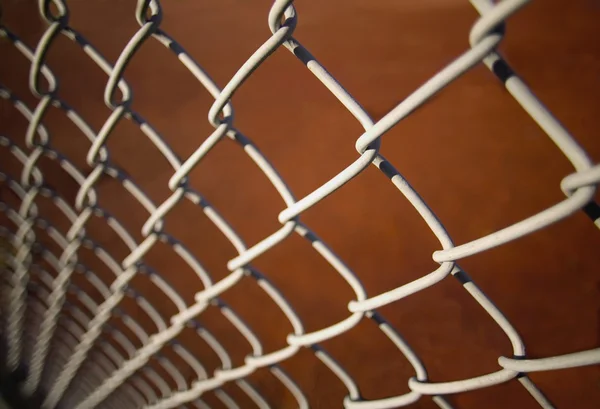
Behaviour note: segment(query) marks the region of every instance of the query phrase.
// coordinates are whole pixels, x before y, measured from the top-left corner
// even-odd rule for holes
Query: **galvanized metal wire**
[[[0,36],[10,41],[30,63],[29,86],[38,103],[31,108],[2,83],[0,97],[9,101],[28,123],[24,149],[8,136],[0,135],[0,148],[22,164],[21,175],[11,176],[0,167],[0,181],[19,199],[19,207],[0,201],[0,210],[12,224],[0,227],[0,233],[10,250],[3,250],[2,336],[6,344],[6,367],[11,372],[26,364],[28,370],[21,389],[27,397],[42,389],[46,392],[42,405],[43,409],[66,408],[209,408],[202,395],[211,390],[227,408],[240,407],[221,387],[229,382],[235,384],[260,408],[270,408],[268,401],[246,378],[260,368],[267,368],[295,398],[298,408],[309,407],[308,399],[290,376],[277,364],[297,354],[301,348],[311,348],[315,356],[347,387],[346,408],[393,408],[408,405],[429,395],[440,408],[452,408],[445,395],[488,387],[516,379],[544,409],[554,407],[526,374],[536,371],[546,371],[600,363],[600,348],[538,359],[528,359],[523,341],[513,326],[456,261],[502,245],[546,227],[583,209],[600,228],[593,196],[600,179],[600,165],[594,165],[569,132],[551,114],[496,51],[504,35],[504,21],[526,4],[527,0],[470,0],[480,15],[469,32],[470,47],[375,123],[360,105],[294,36],[298,15],[292,0],[275,0],[269,12],[268,23],[271,33],[221,89],[198,63],[161,26],[163,16],[159,0],[138,0],[135,15],[139,27],[112,65],[70,23],[66,0],[39,0],[39,12],[47,27],[39,42],[32,48],[5,26],[0,26]],[[510,94],[572,164],[575,170],[560,183],[566,199],[532,216],[471,242],[455,245],[437,217],[410,184],[379,151],[385,133],[452,82],[481,62],[499,78]],[[357,159],[303,198],[297,200],[272,165],[251,140],[235,127],[231,97],[260,65],[281,46],[288,50],[339,100],[365,130],[356,140]],[[440,249],[432,254],[439,267],[404,285],[381,294],[368,295],[358,277],[308,226],[299,221],[302,214],[359,174],[371,164],[379,169],[418,212],[439,242]],[[375,310],[434,285],[450,276],[455,277],[511,341],[513,356],[499,356],[497,371],[472,378],[430,383],[424,365],[401,334]],[[122,76],[141,45],[151,40],[160,42],[215,99],[207,116],[214,129],[186,160],[180,160],[153,126],[132,109],[133,92]],[[188,174],[226,137],[236,142],[275,188],[286,207],[277,216],[282,227],[256,243],[247,246],[223,216],[188,183]],[[268,278],[252,266],[253,260],[294,234],[301,236],[343,278],[354,293],[345,319],[315,331],[307,332],[294,308]],[[319,343],[346,333],[363,320],[371,320],[410,362],[416,374],[408,380],[409,393],[377,400],[364,400],[353,377]],[[80,48],[107,76],[103,101],[111,110],[100,130],[95,130],[61,96],[59,84],[45,58],[49,49],[59,36],[64,36]],[[120,121],[132,121],[165,158],[174,171],[167,185],[172,193],[163,203],[154,203],[134,181],[110,159],[107,141]],[[182,200],[196,205],[232,245],[238,255],[227,262],[228,275],[217,282],[180,240],[163,230],[165,216]],[[219,296],[243,280],[253,280],[285,315],[294,331],[287,336],[285,348],[267,352],[256,334]],[[188,305],[165,278],[145,264],[144,257],[159,242],[169,245],[196,274],[202,286]],[[121,222],[99,205],[97,185],[104,178],[112,178],[147,211],[141,242],[136,241]],[[91,144],[86,156],[88,168],[81,169],[54,147],[42,119],[51,106],[60,110]],[[233,367],[230,354],[217,337],[202,325],[202,315],[208,308],[218,311],[246,340],[252,351],[241,366]],[[73,204],[46,183],[38,165],[42,157],[57,163],[80,186]],[[129,254],[120,260],[85,234],[91,218],[103,219],[128,249]],[[151,302],[128,285],[136,275],[147,275],[179,312],[165,320]],[[221,368],[210,374],[199,359],[176,340],[184,329],[193,329],[220,359]],[[71,223],[65,235],[39,213],[37,202],[48,198]],[[83,250],[91,250],[114,276],[108,286],[78,256]],[[119,304],[128,298],[147,314],[156,328],[150,334]],[[83,275],[104,299],[96,303],[84,289],[71,282],[74,275]],[[192,369],[195,381],[189,383],[173,360],[178,357]],[[56,253],[38,239],[36,231],[44,231],[61,251]],[[116,315],[129,331],[130,336],[108,322]],[[156,361],[170,381],[147,364]],[[40,284],[27,290],[34,276]],[[67,300],[69,293],[77,297],[77,304]]]

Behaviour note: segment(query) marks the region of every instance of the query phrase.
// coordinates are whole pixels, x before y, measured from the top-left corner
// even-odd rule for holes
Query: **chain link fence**
[[[527,4],[527,0],[470,0],[480,16],[474,23],[469,34],[470,47],[375,123],[361,106],[294,36],[298,15],[292,0],[275,0],[267,17],[271,34],[220,89],[200,65],[161,25],[163,16],[159,0],[138,0],[134,15],[140,26],[112,65],[70,24],[68,3],[64,0],[39,0],[39,13],[46,27],[37,45],[26,44],[8,27],[0,25],[0,36],[30,61],[29,86],[38,103],[30,107],[2,83],[0,94],[29,124],[23,141],[0,134],[0,149],[21,167],[18,175],[0,167],[2,227],[2,331],[5,372],[19,378],[18,393],[45,408],[209,408],[202,396],[212,391],[226,408],[241,407],[222,387],[233,383],[259,408],[269,408],[268,396],[247,378],[263,367],[296,399],[291,407],[309,407],[309,400],[289,374],[278,365],[306,348],[348,388],[344,408],[397,408],[428,398],[444,409],[455,408],[446,395],[486,388],[516,379],[542,408],[554,407],[527,374],[600,363],[600,348],[532,359],[526,355],[524,343],[512,324],[459,265],[461,259],[504,245],[582,211],[600,228],[600,207],[593,201],[600,170],[564,127],[548,111],[496,50],[504,35],[505,21]],[[393,165],[381,155],[380,148],[385,133],[458,78],[481,62],[498,78],[516,102],[547,135],[575,169],[561,181],[564,200],[540,212],[471,242],[455,245],[440,220]],[[280,175],[252,141],[236,128],[231,98],[258,67],[280,48],[285,48],[329,90],[365,130],[356,140],[357,159],[305,197],[296,199]],[[432,258],[439,265],[434,271],[423,271],[418,279],[381,294],[368,295],[359,278],[299,217],[365,170],[373,164],[419,214],[440,243]],[[466,379],[432,383],[419,356],[377,309],[429,288],[453,276],[507,336],[514,355],[498,357],[498,371]],[[142,43],[157,41],[215,98],[207,117],[214,129],[188,158],[180,159],[153,126],[133,109],[132,91],[123,76]],[[286,205],[277,217],[282,227],[256,243],[248,246],[218,210],[189,185],[188,175],[224,139],[231,139],[258,167]],[[291,235],[299,235],[346,282],[356,296],[348,301],[346,318],[327,327],[308,332],[286,296],[252,264],[257,257],[269,251]],[[319,344],[343,335],[364,320],[370,320],[397,347],[415,371],[408,381],[409,392],[376,400],[363,399],[354,377]],[[61,97],[59,81],[46,61],[47,51],[60,36],[70,40],[107,75],[103,101],[111,111],[97,131]],[[156,203],[112,160],[107,144],[113,130],[124,120],[135,125],[171,165],[170,196],[161,203]],[[204,213],[238,253],[227,264],[228,275],[216,281],[183,243],[165,231],[165,216],[184,200],[190,202]],[[220,296],[243,280],[253,280],[287,318],[292,329],[281,349],[266,351],[260,338]],[[148,267],[143,258],[160,244],[168,246],[189,266],[199,280],[193,303],[187,302],[169,282],[169,276]],[[138,241],[121,222],[101,205],[100,184],[107,178],[114,180],[148,213]],[[43,120],[51,108],[59,109],[90,143],[83,169],[55,147]],[[214,310],[240,333],[253,351],[236,367],[225,343],[202,324],[204,312]],[[104,222],[122,241],[130,253],[121,259],[86,233],[92,220]],[[38,164],[50,159],[77,183],[79,191],[67,198],[59,185],[48,184]],[[218,357],[220,368],[210,372],[198,354],[178,341],[183,331],[192,331]],[[149,299],[130,285],[136,276],[148,276],[160,294]],[[50,203],[69,227],[65,231],[41,213],[41,203]],[[103,276],[81,260],[83,252],[92,252],[110,274]],[[166,317],[160,303],[170,303],[178,311]]]

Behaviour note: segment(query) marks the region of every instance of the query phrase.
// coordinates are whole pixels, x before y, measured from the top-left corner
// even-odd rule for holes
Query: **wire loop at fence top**
[[[442,409],[454,407],[445,395],[488,387],[516,379],[542,408],[554,407],[528,376],[527,372],[556,370],[600,363],[600,348],[541,358],[527,357],[523,341],[511,323],[456,262],[461,259],[510,242],[583,210],[600,227],[593,194],[600,179],[600,165],[594,165],[575,140],[523,83],[496,50],[505,35],[504,22],[528,3],[524,0],[470,0],[480,16],[472,25],[466,50],[376,122],[295,37],[299,14],[291,0],[275,0],[267,17],[270,33],[221,89],[200,65],[162,26],[163,16],[160,0],[139,0],[132,13],[139,26],[112,65],[71,24],[67,0],[38,0],[38,9],[47,27],[33,50],[8,28],[0,24],[0,37],[7,38],[30,64],[29,87],[38,104],[30,108],[9,90],[10,84],[0,84],[0,93],[29,124],[21,144],[18,135],[0,135],[0,150],[22,166],[20,174],[12,175],[0,166],[0,180],[19,204],[1,200],[0,211],[9,225],[0,227],[0,235],[13,247],[2,264],[4,281],[1,294],[3,306],[2,338],[6,344],[6,369],[15,371],[24,364],[28,370],[20,391],[27,396],[44,391],[43,408],[71,407],[79,409],[137,407],[152,409],[211,407],[202,396],[211,391],[228,408],[240,407],[221,387],[232,382],[258,407],[269,408],[271,403],[246,377],[263,367],[293,396],[299,408],[309,407],[307,396],[279,364],[306,347],[347,388],[343,405],[347,408],[391,408],[408,405],[428,395]],[[481,62],[495,74],[515,100],[573,165],[574,171],[560,182],[565,200],[499,231],[456,247],[438,218],[409,183],[379,152],[385,133],[466,72]],[[282,46],[289,51],[332,93],[365,130],[354,142],[359,157],[302,199],[296,200],[285,182],[255,144],[236,127],[232,98],[259,66]],[[358,277],[300,218],[303,212],[319,203],[372,164],[381,171],[421,216],[442,247],[432,255],[439,267],[404,285],[376,295],[368,295]],[[445,382],[431,382],[421,360],[398,331],[375,310],[433,286],[449,276],[455,277],[510,340],[513,357],[499,356],[496,372]],[[188,158],[181,160],[151,123],[133,109],[133,92],[124,77],[139,48],[148,41],[159,41],[214,99],[207,120],[214,129]],[[282,227],[256,243],[247,245],[214,206],[188,184],[189,173],[226,137],[234,141],[258,168],[280,196],[284,207],[277,217]],[[295,233],[299,236],[350,286],[355,298],[348,301],[346,319],[308,333],[290,301],[251,262]],[[408,392],[376,400],[364,399],[351,373],[318,343],[344,334],[365,319],[373,323],[410,363],[415,375],[407,380]],[[97,131],[62,98],[59,82],[45,58],[58,36],[65,36],[107,75],[103,99],[110,112]],[[117,125],[125,119],[136,125],[174,170],[167,184],[172,194],[161,203],[156,203],[111,159],[107,143]],[[216,282],[190,249],[166,231],[164,218],[183,200],[199,208],[238,253],[227,264],[228,275]],[[285,315],[290,331],[282,348],[267,352],[253,329],[219,297],[244,279],[253,282]],[[148,213],[138,243],[117,218],[100,206],[97,186],[103,178],[112,178]],[[192,303],[187,303],[162,274],[145,264],[144,256],[159,243],[167,244],[195,274],[198,290]],[[43,120],[50,109],[60,109],[91,145],[85,156],[88,167],[81,169],[55,147]],[[202,325],[203,314],[209,309],[217,312],[244,338],[251,353],[236,367],[221,339]],[[43,157],[57,163],[79,187],[73,203],[45,181],[40,162]],[[119,237],[129,254],[119,259],[93,238],[89,221],[99,218]],[[176,312],[167,318],[130,284],[135,276],[146,276]],[[217,356],[221,366],[212,372],[178,340],[183,331],[193,330],[198,340]],[[64,233],[37,209],[41,200],[49,200],[71,225]],[[82,253],[90,250],[112,275],[108,284],[82,261]],[[133,304],[155,327],[148,331],[122,304]],[[195,378],[190,381],[180,370],[187,364]],[[99,303],[89,294],[90,288],[103,296]],[[74,276],[85,278],[85,286],[75,284]],[[53,245],[39,238],[45,234]]]

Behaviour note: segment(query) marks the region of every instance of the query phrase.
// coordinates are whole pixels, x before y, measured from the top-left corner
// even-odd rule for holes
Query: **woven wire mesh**
[[[309,399],[280,364],[307,348],[346,388],[345,408],[391,408],[405,406],[428,397],[441,408],[455,408],[446,395],[486,388],[516,379],[542,408],[554,407],[527,374],[600,363],[600,348],[554,356],[529,358],[517,330],[459,265],[459,260],[517,240],[583,210],[595,225],[600,227],[600,211],[593,199],[600,171],[565,128],[551,115],[496,50],[504,36],[504,21],[528,3],[524,0],[471,0],[480,17],[473,23],[469,36],[470,47],[375,123],[360,105],[294,36],[298,16],[292,0],[274,1],[267,18],[271,34],[220,89],[197,61],[161,27],[163,16],[159,0],[138,0],[133,14],[140,26],[112,64],[70,24],[68,2],[61,0],[39,0],[39,13],[46,27],[37,45],[26,44],[8,27],[0,25],[0,35],[30,62],[29,86],[38,103],[30,107],[2,83],[0,97],[8,101],[29,123],[23,141],[0,135],[0,147],[20,168],[18,175],[0,168],[3,192],[2,211],[2,335],[5,346],[5,367],[8,374],[22,372],[21,393],[25,396],[39,396],[42,408],[208,408],[202,397],[212,391],[226,408],[240,407],[224,387],[234,383],[257,407],[270,408],[268,397],[247,378],[264,367],[295,398],[292,407],[309,407]],[[500,79],[506,90],[572,164],[574,170],[561,181],[564,200],[514,224],[467,243],[455,245],[436,215],[393,165],[381,155],[380,148],[384,134],[439,92],[481,62]],[[357,159],[305,197],[296,199],[270,162],[235,123],[231,98],[256,69],[281,47],[288,50],[340,101],[365,130],[356,140]],[[300,216],[365,170],[373,164],[419,214],[440,243],[433,256],[437,269],[423,272],[418,279],[380,294],[368,295],[360,280],[311,228],[300,221]],[[432,383],[418,354],[377,310],[435,285],[452,275],[510,340],[513,355],[498,358],[498,371],[466,379]],[[128,65],[144,42],[159,42],[215,98],[207,117],[213,130],[187,159],[180,159],[150,122],[133,109],[133,92],[124,77]],[[281,228],[256,243],[247,246],[230,223],[188,181],[189,174],[223,139],[230,139],[257,167],[280,196],[285,208],[277,215]],[[300,236],[347,283],[355,297],[348,301],[346,319],[309,332],[285,295],[252,262],[293,235]],[[411,364],[415,375],[408,380],[409,392],[374,400],[363,399],[357,381],[320,343],[345,334],[364,320],[370,320]],[[60,85],[46,59],[48,51],[61,36],[69,40],[106,74],[104,101],[110,112],[97,131],[61,97]],[[157,204],[111,157],[108,142],[115,128],[124,120],[134,124],[170,164],[169,198]],[[216,280],[184,243],[168,233],[164,219],[182,202],[191,202],[228,241],[238,254],[227,262],[228,275]],[[282,311],[292,330],[279,350],[266,350],[260,338],[234,309],[221,300],[222,294],[244,281],[251,281]],[[90,143],[83,168],[55,147],[43,119],[54,108],[64,115]],[[111,179],[146,212],[140,240],[102,205],[102,182]],[[169,247],[194,274],[193,301],[185,299],[169,282],[170,275],[150,267],[144,259],[160,245]],[[240,334],[252,350],[241,365],[235,365],[225,342],[203,325],[203,315],[213,312]],[[67,197],[60,185],[48,183],[39,167],[44,159],[54,162],[77,184],[77,191]],[[91,238],[91,223],[104,223],[128,250],[123,257],[115,255],[108,244]],[[217,355],[220,367],[210,372],[198,353],[180,340],[183,331],[193,331],[197,341]],[[135,279],[144,276],[162,296],[149,298],[136,289]],[[166,303],[177,312],[166,316]],[[87,263],[93,253],[94,267]]]

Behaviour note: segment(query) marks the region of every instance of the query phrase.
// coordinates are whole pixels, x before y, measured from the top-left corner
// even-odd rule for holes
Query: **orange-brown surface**
[[[573,170],[568,161],[482,64],[455,82],[383,137],[382,153],[399,169],[436,213],[456,243],[461,244],[503,228],[563,199],[559,181]],[[468,32],[478,15],[466,1],[315,0],[296,2],[299,23],[294,36],[315,55],[376,120],[380,118],[468,46]],[[498,248],[461,260],[461,264],[522,335],[531,357],[546,357],[600,346],[599,232],[581,211],[563,222]],[[354,142],[362,132],[359,124],[292,54],[282,48],[266,61],[234,95],[235,126],[255,142],[299,198],[305,196],[356,158]],[[509,20],[501,50],[518,73],[596,161],[600,160],[600,81],[600,4],[594,0],[568,1],[535,1]],[[430,256],[440,245],[413,208],[375,167],[370,167],[354,180],[301,216],[303,221],[330,245],[362,281],[369,295],[379,294],[420,277],[436,267]],[[379,310],[401,332],[423,360],[432,381],[458,380],[496,371],[498,355],[512,356],[511,344],[500,329],[455,280],[449,279]],[[271,35],[266,22],[270,1],[225,0],[217,2],[183,0],[164,3],[163,29],[180,42],[222,88],[257,47]],[[179,156],[186,159],[213,130],[205,118],[213,100],[169,51],[152,39],[143,45],[124,75],[134,91],[133,108],[152,123]],[[191,174],[191,184],[215,206],[248,243],[255,243],[278,229],[277,215],[285,205],[261,172],[234,142],[223,140]],[[252,263],[278,286],[298,312],[309,332],[346,318],[346,305],[353,295],[347,284],[300,238],[293,235]],[[380,398],[408,392],[407,381],[413,374],[408,361],[367,319],[344,335],[322,344],[353,375],[366,399]],[[60,37],[49,51],[47,62],[60,80],[59,95],[77,109],[97,131],[110,112],[101,99],[107,78],[72,42]],[[133,1],[70,1],[71,23],[113,63],[137,27]],[[125,120],[107,142],[113,158],[158,204],[168,196],[167,182],[173,170],[136,126]],[[167,216],[165,230],[185,243],[216,280],[227,275],[226,262],[237,254],[197,206],[184,201]],[[268,352],[281,347],[292,327],[250,278],[221,295],[250,324]],[[532,378],[558,408],[591,409],[600,406],[600,370],[597,366],[531,374]],[[282,364],[318,408],[340,408],[346,389],[307,349]],[[515,380],[505,384],[448,397],[457,408],[535,408],[535,402]],[[99,185],[100,204],[117,216],[139,241],[146,214],[115,181],[105,178]],[[202,285],[175,253],[160,243],[146,258],[189,302]],[[46,118],[54,147],[84,169],[88,141],[55,109]],[[0,81],[33,106],[36,100],[27,89],[28,63],[4,40],[0,45]],[[4,22],[33,48],[44,28],[30,2],[4,1]],[[199,318],[222,339],[238,366],[250,351],[246,342],[212,309]],[[292,397],[263,369],[249,377],[275,407],[291,407]],[[78,186],[49,159],[40,162],[49,182],[72,203]],[[91,222],[87,233],[121,259],[128,253],[99,219]],[[0,131],[23,146],[25,123],[6,103],[0,124]],[[185,332],[181,340],[214,370],[218,362],[192,334]],[[132,283],[167,315],[174,312],[141,276]],[[67,224],[48,206],[43,207],[64,233]],[[410,408],[434,408],[426,396]],[[4,159],[0,164],[18,176],[18,166]],[[246,407],[251,407],[234,387],[227,388]],[[92,266],[99,265],[90,253],[80,256]],[[205,398],[214,407],[221,408],[211,392]]]

